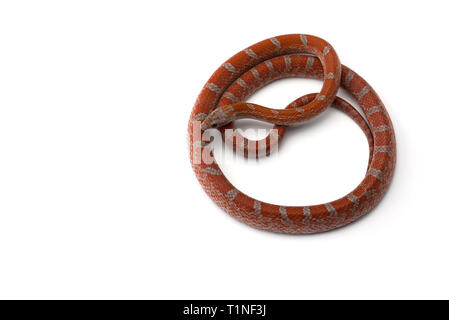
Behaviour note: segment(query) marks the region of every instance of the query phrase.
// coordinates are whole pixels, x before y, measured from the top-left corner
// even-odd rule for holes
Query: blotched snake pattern
[[[206,83],[197,99],[189,120],[188,128],[191,163],[198,180],[206,192],[215,203],[231,215],[243,222],[254,227],[275,232],[295,234],[317,233],[334,229],[346,225],[367,213],[381,200],[392,180],[396,157],[396,146],[393,126],[384,105],[374,90],[363,78],[347,67],[341,64],[333,47],[323,39],[309,35],[292,34],[275,37],[259,42],[236,54],[223,64]],[[193,159],[195,152],[201,153],[204,145],[195,141],[193,131],[195,121],[201,121],[201,129],[205,130],[212,127],[229,128],[233,120],[241,118],[253,118],[272,123],[282,136],[286,126],[303,122],[312,118],[326,110],[331,105],[349,115],[360,127],[367,137],[370,152],[368,168],[363,181],[351,192],[339,199],[324,204],[305,206],[281,206],[268,203],[250,197],[234,187],[227,179],[216,163],[207,164],[203,162],[195,163]],[[323,86],[320,93],[306,95],[292,102],[284,109],[272,109],[244,101],[257,90],[275,80],[288,77],[297,77],[323,79]],[[336,96],[339,87],[344,88],[359,104],[362,114],[344,100]]]

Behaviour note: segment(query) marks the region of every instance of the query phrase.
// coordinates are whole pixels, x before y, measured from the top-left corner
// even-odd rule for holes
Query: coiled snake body
[[[346,225],[367,213],[377,204],[385,193],[392,180],[395,165],[396,149],[394,130],[388,114],[379,97],[367,82],[353,71],[340,63],[337,55],[331,45],[319,38],[309,35],[292,34],[280,36],[262,41],[238,53],[223,64],[212,76],[206,84],[198,97],[191,114],[188,127],[191,163],[198,180],[206,192],[217,205],[239,220],[254,227],[275,232],[297,234],[322,232]],[[253,198],[236,189],[225,177],[217,164],[195,163],[193,159],[195,151],[201,153],[204,146],[200,143],[195,143],[193,131],[195,121],[201,121],[202,130],[214,127],[230,127],[229,122],[239,118],[253,118],[273,123],[282,136],[286,126],[302,122],[312,118],[324,111],[330,104],[349,115],[361,128],[367,137],[370,148],[369,163],[365,178],[354,190],[343,197],[328,203],[308,206],[281,206],[267,203]],[[292,102],[284,110],[272,109],[243,101],[258,89],[273,81],[287,77],[298,77],[323,79],[323,87],[320,93],[307,95]],[[360,104],[363,116],[347,102],[335,96],[340,85]]]

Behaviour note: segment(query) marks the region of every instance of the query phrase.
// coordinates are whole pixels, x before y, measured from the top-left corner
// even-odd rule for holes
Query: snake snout
[[[203,121],[201,124],[201,130],[206,130],[210,128],[218,128],[228,124],[234,120],[234,117],[232,116],[232,112],[230,112],[229,108],[222,108],[220,107],[211,112]]]

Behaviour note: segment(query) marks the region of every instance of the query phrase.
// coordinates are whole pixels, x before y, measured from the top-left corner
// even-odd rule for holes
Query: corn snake
[[[377,94],[366,81],[349,68],[341,64],[332,46],[322,39],[313,36],[292,34],[280,36],[262,41],[238,53],[227,61],[216,71],[205,85],[196,102],[190,118],[188,127],[191,163],[197,178],[205,191],[217,205],[242,222],[257,228],[281,233],[300,234],[323,232],[343,226],[359,218],[368,212],[381,200],[392,180],[396,157],[396,145],[393,127],[387,111]],[[280,206],[253,199],[235,188],[225,177],[217,164],[193,163],[194,152],[201,152],[203,146],[194,143],[193,127],[194,121],[201,121],[202,130],[213,127],[229,128],[231,121],[240,118],[253,118],[273,123],[282,136],[286,126],[309,120],[322,112],[331,105],[346,113],[360,126],[367,138],[370,148],[369,163],[365,178],[353,191],[341,198],[324,204],[305,206]],[[294,101],[283,110],[266,108],[262,106],[244,102],[252,93],[273,81],[288,77],[298,77],[324,79],[323,87],[320,93],[307,95]],[[335,96],[339,87],[344,89],[359,103],[363,116],[347,102]]]

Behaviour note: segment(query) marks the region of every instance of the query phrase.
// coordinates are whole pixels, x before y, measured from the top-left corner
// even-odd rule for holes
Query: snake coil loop
[[[394,131],[389,115],[379,97],[367,82],[348,67],[341,65],[338,57],[331,45],[324,40],[310,35],[291,34],[275,37],[259,42],[236,54],[223,64],[212,76],[206,84],[197,99],[190,117],[188,128],[191,163],[198,180],[212,200],[224,210],[239,220],[254,227],[275,232],[295,234],[316,233],[330,230],[346,225],[367,213],[381,200],[392,180],[396,157],[396,147]],[[351,192],[341,198],[325,204],[306,206],[282,206],[266,203],[252,198],[235,188],[226,178],[214,160],[211,164],[193,161],[195,153],[201,153],[205,146],[197,141],[194,131],[194,124],[200,121],[202,130],[214,127],[232,126],[231,121],[241,118],[252,118],[272,123],[282,136],[286,126],[304,122],[318,115],[331,105],[349,115],[360,127],[366,135],[370,148],[370,154],[367,172],[362,182]],[[252,93],[271,82],[285,77],[297,77],[323,79],[323,86],[320,93],[307,95],[292,102],[284,110],[268,108],[254,104],[244,102]],[[362,115],[346,101],[336,96],[340,85],[360,104]]]

